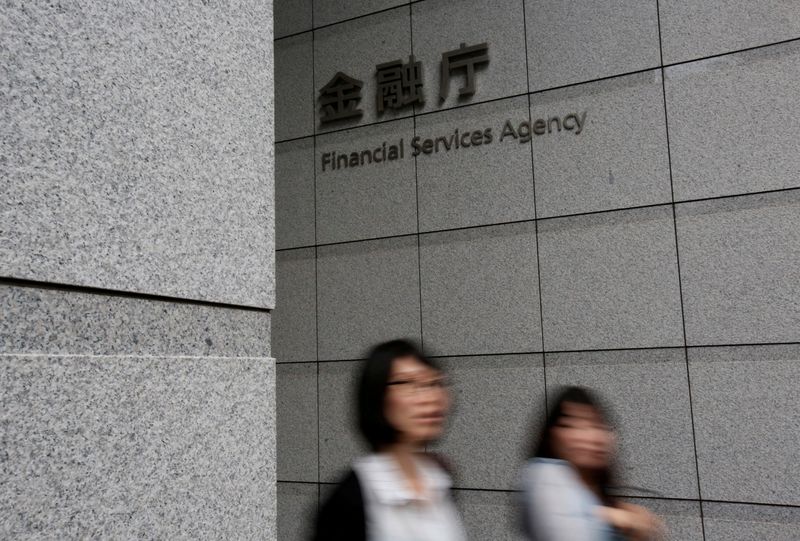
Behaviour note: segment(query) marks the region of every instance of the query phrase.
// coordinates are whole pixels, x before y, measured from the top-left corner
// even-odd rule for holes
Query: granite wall
[[[273,31],[271,2],[234,0],[184,3],[92,3],[4,2],[0,9],[0,174],[3,186],[0,257],[0,536],[4,539],[128,538],[192,539],[209,538],[276,539],[275,366],[270,347],[270,312],[274,306],[273,177]]]
[[[276,86],[277,307],[273,330],[278,382],[278,499],[280,539],[300,539],[310,514],[352,458],[365,450],[352,426],[350,392],[366,346],[397,335],[421,340],[444,364],[454,380],[456,410],[447,436],[436,446],[457,464],[456,491],[473,539],[514,539],[514,480],[530,434],[543,418],[546,401],[562,383],[593,386],[609,400],[619,422],[625,494],[665,516],[673,540],[796,539],[800,528],[800,486],[797,482],[800,357],[800,149],[800,3],[783,1],[563,0],[284,1],[276,2]],[[412,55],[423,64],[425,105],[376,114],[375,65]],[[457,101],[458,76],[444,101],[438,100],[441,53],[485,41],[489,44],[489,65],[477,71],[475,96]],[[317,93],[337,71],[364,81],[361,119],[332,125],[320,123]],[[404,139],[405,159],[323,171],[323,154],[367,150]],[[487,128],[495,130],[492,144],[412,156],[410,141]],[[504,124],[585,113],[584,127],[498,141]]]

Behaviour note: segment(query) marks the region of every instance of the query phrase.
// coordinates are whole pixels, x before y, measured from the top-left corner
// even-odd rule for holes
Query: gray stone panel
[[[0,354],[57,354],[166,356],[266,356],[270,354],[270,314],[265,312],[92,293],[0,285]]]
[[[800,190],[677,205],[677,222],[687,339],[688,345],[698,345],[779,342],[794,342],[800,339],[800,245]]]
[[[319,423],[319,461],[321,482],[335,482],[339,481],[354,459],[368,452],[367,445],[357,428],[355,397],[357,380],[362,364],[359,360],[345,362],[324,362],[319,364],[319,408],[320,412]]]
[[[454,463],[456,486],[464,488],[497,489],[512,489],[517,487],[520,468],[527,456],[531,434],[537,433],[544,418],[545,396],[542,355],[464,357],[445,359],[441,363],[452,385],[453,408],[447,432],[432,448]]]
[[[310,537],[317,511],[318,503],[318,494],[319,488],[317,484],[306,484],[278,482],[277,487],[278,501],[277,506],[277,538],[281,541],[307,541]]]
[[[230,4],[210,3],[181,7],[167,2],[149,10],[137,4],[51,6],[47,4],[7,5],[0,27],[0,47],[4,52],[4,90],[0,103],[0,152],[4,157],[4,233],[0,243],[0,276],[265,307],[272,307],[272,212],[273,96],[271,4],[252,0],[241,0]]]
[[[417,211],[415,169],[410,146],[414,133],[413,122],[410,118],[318,136],[315,162],[316,172],[317,239],[320,244],[417,233]],[[365,151],[369,151],[369,159],[365,155],[363,165],[341,167],[340,158]],[[392,146],[396,147],[398,159],[388,160]],[[336,165],[325,163],[323,168],[323,157],[327,154]],[[372,161],[375,157],[380,158],[380,163]]]
[[[531,118],[535,127],[537,119],[542,121],[537,129],[546,132],[533,138],[537,213],[539,218],[561,215],[672,202],[661,77],[659,70],[531,95]],[[579,133],[575,117],[584,119]],[[575,129],[560,131],[563,122]]]
[[[401,337],[420,340],[419,275],[417,240],[414,236],[326,246],[318,248],[318,297],[319,359],[324,360],[362,359],[367,348],[380,341]]]
[[[84,357],[9,356],[0,357],[0,417],[3,428],[4,467],[0,471],[0,513],[3,517],[1,538],[258,538],[275,539],[275,445],[274,360],[266,358]]]
[[[800,41],[787,44],[667,68],[665,81],[670,133],[671,159],[676,200],[680,200],[738,194],[800,186],[800,156],[797,151],[797,142],[800,137],[800,118],[787,112],[800,108],[800,96],[795,92],[796,82],[800,77]]]
[[[697,501],[666,500],[651,498],[625,498],[626,501],[646,508],[658,516],[665,528],[665,534],[659,541],[704,541],[700,505]]]
[[[522,523],[519,514],[519,505],[517,493],[489,491],[461,490],[455,490],[454,494],[457,506],[462,516],[468,539],[477,540],[506,541],[524,541],[521,528]]]
[[[280,251],[276,253],[277,271],[277,307],[272,313],[273,328],[272,335],[273,342],[272,351],[278,362],[308,362],[317,360],[317,344],[315,248]]]
[[[525,0],[528,46],[529,85],[531,91],[545,89],[660,66],[660,58],[657,7],[657,0],[597,0],[589,2],[565,2],[561,0]]]
[[[411,48],[409,9],[406,5],[399,8],[323,28],[315,32],[314,52],[315,96],[315,120],[317,133],[335,129],[412,115],[413,110],[410,106],[399,111],[389,109],[379,116],[376,105],[377,87],[375,75],[377,65],[399,59],[407,63]],[[338,71],[363,82],[359,107],[364,114],[359,118],[320,123],[321,113],[318,100],[319,92],[334,76]]]
[[[577,385],[593,389],[608,404],[617,432],[619,466],[622,483],[629,487],[655,491],[660,496],[675,498],[698,498],[697,477],[685,356],[682,348],[656,350],[641,350],[547,354],[545,359],[549,400],[555,400],[561,386]],[[634,496],[643,494],[634,488],[624,488],[620,493]]]
[[[462,0],[458,2],[443,0],[429,0],[412,4],[413,45],[415,57],[423,63],[425,104],[421,109],[425,111],[434,111],[442,108],[517,95],[525,93],[527,84],[522,0],[496,0],[489,2],[478,0]],[[476,66],[475,79],[475,94],[471,97],[460,97],[459,90],[467,83],[463,68],[455,71],[450,79],[446,98],[443,102],[440,97],[440,79],[442,55],[449,51],[457,50],[463,42],[467,46],[477,45],[484,42],[488,43],[489,63]]]
[[[534,222],[520,223],[422,235],[420,241],[423,334],[426,347],[438,355],[450,355],[541,351],[542,345],[536,262],[536,235]]]
[[[797,465],[800,461],[800,449],[797,444],[797,421],[800,416],[800,394],[797,384],[800,379],[800,345],[780,346],[775,345],[714,348],[689,348],[689,354],[694,416],[702,496],[707,499],[795,505],[800,505],[800,486],[797,482]]]
[[[313,44],[312,33],[310,32],[275,41],[275,77],[276,81],[275,96],[276,109],[275,113],[275,136],[278,141],[310,135],[314,133],[314,113],[316,90],[314,86],[313,57]]]
[[[671,63],[763,45],[800,37],[800,4],[791,0],[760,0],[756,2],[745,0],[705,0],[698,2],[679,0],[660,0],[659,6],[664,62]]]
[[[312,26],[312,0],[273,0],[274,20],[274,31],[276,39],[288,35],[311,30]]]
[[[535,218],[533,180],[530,143],[507,136],[500,140],[505,122],[510,119],[515,131],[528,116],[526,96],[417,117],[416,122],[416,133],[422,146],[428,138],[434,141],[431,154],[421,153],[416,157],[419,194],[420,231],[428,231],[531,219]],[[472,146],[470,139],[475,132],[481,132],[480,141],[485,141],[486,130],[490,130],[491,143],[482,142],[480,146]],[[444,138],[452,146],[449,152],[440,138]],[[455,147],[456,130],[460,141],[459,148]],[[465,133],[469,147],[463,146]]]
[[[337,0],[314,0],[314,20],[317,27],[334,23],[348,19],[362,16],[374,13],[383,10],[408,3],[408,1],[396,0],[349,0],[345,1]]]
[[[800,530],[800,509],[788,507],[778,507],[758,505],[750,505],[704,502],[703,506],[706,541],[797,541]]]
[[[546,351],[676,346],[683,345],[683,338],[672,208],[666,206],[539,221],[540,270],[544,327],[544,343]]]
[[[297,481],[316,482],[318,478],[318,421],[317,398],[317,363],[278,364],[277,372],[277,478],[282,481]]]
[[[307,138],[276,145],[275,177],[276,183],[275,195],[276,219],[276,249],[282,249],[315,245],[315,189],[314,166],[314,138]]]

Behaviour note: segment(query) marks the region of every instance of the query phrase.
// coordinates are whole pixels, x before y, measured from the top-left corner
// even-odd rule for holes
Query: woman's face
[[[385,401],[385,415],[387,420],[398,433],[399,442],[415,444],[423,444],[440,436],[442,432],[450,403],[450,399],[442,373],[413,357],[401,357],[394,360],[391,367]]]
[[[563,402],[561,414],[556,424],[551,430],[553,450],[557,457],[566,460],[578,469],[598,470],[606,467],[610,464],[614,443],[614,434],[597,410],[593,406],[569,402]]]

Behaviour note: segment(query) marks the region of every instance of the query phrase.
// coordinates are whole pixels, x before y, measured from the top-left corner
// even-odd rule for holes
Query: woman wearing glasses
[[[409,341],[395,340],[378,345],[371,350],[363,367],[357,390],[358,424],[373,452],[355,461],[352,468],[322,507],[317,518],[315,541],[361,541],[371,540],[412,541],[462,541],[466,538],[459,516],[450,496],[451,479],[439,461],[424,452],[426,444],[441,436],[450,404],[450,399],[442,371]]]

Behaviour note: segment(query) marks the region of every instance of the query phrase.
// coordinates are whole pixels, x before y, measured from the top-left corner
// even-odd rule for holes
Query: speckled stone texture
[[[407,63],[411,50],[409,6],[397,8],[320,29],[314,34],[314,74],[316,87],[314,91],[314,110],[317,132],[325,131],[404,116],[410,116],[413,110],[410,106],[399,110],[390,109],[378,116],[375,99],[377,85],[375,75],[376,65],[399,59]],[[363,82],[361,93],[362,98],[357,107],[363,111],[362,117],[324,123],[320,123],[319,92],[338,72],[342,72],[348,76]]]
[[[800,108],[800,95],[794,91],[800,75],[800,41],[672,67],[666,70],[665,85],[668,109],[671,158],[676,201],[795,187],[800,187],[800,155],[797,151],[797,142],[800,138],[800,118],[787,112]],[[798,15],[800,21],[800,3],[796,3]]]
[[[522,518],[520,513],[521,503],[520,495],[504,492],[463,490],[458,489],[453,492],[457,507],[460,511],[468,539],[475,540],[510,541],[524,541],[526,537],[522,536]]]
[[[363,358],[368,348],[378,342],[400,337],[420,340],[419,272],[417,239],[413,237],[394,238],[319,247],[317,263],[318,291],[318,355],[320,360],[343,360]]]
[[[684,348],[669,349],[590,352],[546,353],[547,395],[552,404],[563,385],[578,385],[593,389],[608,406],[617,431],[618,467],[622,484],[627,486],[618,493],[634,496],[649,495],[646,490],[655,491],[655,495],[673,498],[697,498],[698,494],[690,402]]]
[[[659,517],[665,526],[665,534],[662,541],[704,541],[701,516],[700,503],[695,501],[665,500],[650,497],[648,498],[624,498],[624,501],[644,507]]]
[[[671,202],[670,175],[667,151],[667,137],[660,70],[643,73],[531,95],[531,121],[543,120],[554,132],[532,137],[538,218]],[[570,113],[584,119],[579,134],[575,121],[570,120],[573,130],[558,130],[560,124]]]
[[[281,541],[308,541],[317,509],[319,487],[315,484],[307,484],[279,482],[277,486],[278,502],[278,512],[277,539]]]
[[[355,400],[355,388],[362,365],[362,361],[346,361],[319,363],[319,465],[321,482],[337,482],[349,467],[354,459],[369,452],[367,445],[357,428]]]
[[[310,135],[314,134],[314,107],[316,92],[314,87],[312,35],[311,32],[289,37],[275,42],[275,136],[278,141]]]
[[[315,208],[314,143],[313,138],[304,138],[276,145],[275,179],[276,183],[275,194],[276,229],[275,228],[276,248],[283,249],[313,245],[315,241]]]
[[[271,312],[273,327],[273,338],[272,351],[278,362],[308,362],[317,360],[317,308],[316,301],[315,248],[280,251],[276,254],[277,282],[277,308]]]
[[[272,224],[273,96],[271,1],[234,0],[225,3],[207,2],[188,6],[159,3],[145,8],[136,3],[88,4],[13,3],[5,6],[0,24],[0,48],[3,52],[4,88],[0,101],[0,151],[4,183],[3,234],[0,240],[0,275],[21,278],[264,307],[273,306]]]
[[[538,355],[509,355],[447,358],[440,361],[452,386],[453,411],[445,434],[431,448],[453,462],[455,486],[460,488],[517,489],[520,468],[527,456],[530,435],[538,432],[544,419],[545,397],[542,356]]]
[[[317,368],[316,363],[285,363],[278,365],[277,370],[277,459],[278,479],[282,481],[318,482],[318,449]]]
[[[402,119],[396,121],[342,131],[317,137],[315,158],[317,243],[329,243],[417,233],[417,199],[414,160],[411,156],[411,141],[414,135],[413,119]],[[404,159],[387,160],[389,150],[380,152],[382,161],[351,167],[334,167],[327,162],[323,170],[323,155],[328,154],[333,162],[339,156],[380,148],[395,146],[398,150],[402,139]]]
[[[677,205],[676,211],[687,341],[688,345],[700,345],[778,342],[797,342],[800,338],[800,217],[800,189],[783,192],[753,195]]]
[[[743,346],[712,348],[689,348],[689,355],[699,472],[702,496],[711,500],[739,501],[800,506],[800,486],[797,482],[797,466],[800,462],[800,448],[797,444],[800,413],[800,345],[772,345],[768,346]]]
[[[288,35],[311,30],[312,26],[312,18],[313,0],[274,0],[274,33],[276,39]]]
[[[660,66],[657,6],[656,0],[601,0],[577,2],[566,2],[562,0],[525,0],[525,10],[528,45],[529,86],[532,91],[585,81]]]
[[[412,4],[412,27],[414,56],[423,63],[425,103],[421,110],[432,111],[464,104],[496,99],[525,93],[527,81],[526,74],[523,5],[523,0],[461,0],[454,2],[447,0],[428,0]],[[461,97],[458,91],[467,81],[462,69],[455,71],[450,78],[448,94],[443,102],[440,97],[440,64],[443,53],[458,49],[462,42],[467,46],[476,45],[484,42],[488,43],[489,62],[475,67],[475,94],[470,97]]]
[[[398,0],[349,0],[345,1],[337,0],[314,0],[314,22],[317,27],[334,23],[355,17],[361,16],[408,3],[408,1]]]
[[[0,471],[0,538],[230,538],[275,539],[275,402],[270,390],[274,385],[274,360],[265,358],[166,357],[1,355],[0,359],[0,423],[3,427],[3,462]]]
[[[266,312],[98,294],[0,285],[0,354],[40,354],[211,356],[261,357],[270,355],[270,314]]]
[[[800,530],[800,508],[734,504],[711,502],[703,504],[705,532],[705,541],[797,541]]]
[[[536,260],[536,245],[535,224],[530,222],[421,235],[420,241],[420,269],[421,273],[423,334],[426,347],[438,355],[453,355],[542,351]]]
[[[659,10],[663,47],[664,63],[670,63],[783,41],[800,37],[800,3],[790,0],[709,0],[697,1],[675,0],[659,0]]]
[[[419,202],[419,222],[421,231],[434,231],[442,229],[529,220],[535,218],[533,177],[530,142],[522,143],[520,138],[506,137],[500,141],[505,121],[509,120],[516,131],[528,117],[528,102],[525,96],[423,116],[416,119],[416,134],[421,138],[420,145],[427,139],[435,140],[442,137],[455,139],[456,129],[460,140],[464,139],[464,134],[480,132],[491,129],[492,142],[468,147],[452,147],[448,152],[442,144],[436,144],[439,150],[428,154],[422,153],[416,159]]]
[[[672,209],[668,206],[647,208],[539,221],[538,233],[545,351],[676,346],[683,345],[683,336]]]

